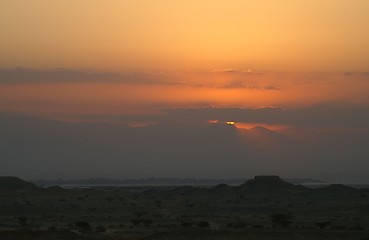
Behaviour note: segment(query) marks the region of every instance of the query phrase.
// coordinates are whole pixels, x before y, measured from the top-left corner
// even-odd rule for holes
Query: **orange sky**
[[[327,102],[339,102],[354,103],[369,105],[369,85],[368,76],[359,74],[352,76],[346,76],[342,73],[308,74],[221,72],[202,72],[188,73],[160,74],[160,78],[154,78],[153,82],[137,83],[133,81],[127,82],[123,79],[112,81],[105,79],[95,82],[87,80],[86,82],[81,81],[69,82],[65,79],[60,79],[56,82],[46,79],[42,79],[36,83],[27,83],[27,78],[15,84],[9,83],[0,83],[0,111],[6,111],[51,116],[94,114],[99,115],[133,114],[156,111],[167,108],[181,108],[214,106],[219,107],[246,107],[251,108],[272,107],[297,108]],[[170,79],[175,79],[176,81],[168,83]]]
[[[55,115],[78,114],[117,114],[154,111],[161,108],[214,106],[219,107],[253,107],[277,106],[293,108],[324,102],[351,102],[368,103],[369,81],[369,46],[369,1],[365,0],[313,0],[309,1],[273,0],[196,1],[148,0],[84,0],[78,1],[70,0],[60,1],[38,0],[31,1],[15,0],[4,0],[0,2],[1,28],[0,49],[0,70],[13,69],[18,66],[45,71],[59,67],[78,71],[90,69],[118,74],[118,81],[112,82],[109,77],[91,81],[81,81],[77,78],[52,81],[60,77],[57,72],[30,84],[24,75],[18,84],[9,83],[8,75],[0,72],[0,111],[12,111],[33,114]],[[122,76],[136,71],[143,73],[144,82],[139,82],[135,76]],[[31,73],[28,77],[39,78]]]
[[[0,49],[1,55],[0,66],[5,67],[21,66],[39,68],[57,67],[111,69],[120,70],[129,68],[142,69],[153,68],[168,69],[229,67],[236,68],[277,69],[292,70],[296,69],[321,70],[368,70],[369,44],[369,2],[365,0],[346,1],[348,0],[302,1],[281,0],[277,3],[273,0],[236,0],[232,1],[194,0],[181,1],[161,0],[132,0],[116,1],[84,0],[78,1],[70,0],[60,1],[38,0],[31,1],[15,0],[3,0],[0,4],[0,14],[2,18],[0,25],[1,32]]]

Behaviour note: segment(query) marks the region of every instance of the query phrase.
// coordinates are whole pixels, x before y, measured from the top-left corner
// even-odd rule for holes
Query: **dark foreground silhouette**
[[[338,184],[316,189],[312,189],[288,183],[276,176],[258,176],[236,187],[223,184],[211,187],[170,187],[166,186],[144,187],[101,187],[81,189],[64,189],[58,186],[43,188],[14,177],[0,177],[0,240],[37,239],[178,239],[317,239],[348,239],[369,240],[369,190],[357,189]]]

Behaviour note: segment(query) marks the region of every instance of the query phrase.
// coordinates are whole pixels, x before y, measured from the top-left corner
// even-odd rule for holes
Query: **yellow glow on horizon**
[[[261,123],[252,123],[242,122],[238,122],[235,124],[236,128],[245,129],[251,129],[255,127],[261,127],[274,131],[283,129],[289,127],[288,125],[281,125]]]
[[[210,72],[193,74],[184,73],[176,75],[162,76],[160,80],[164,82],[143,83],[125,82],[90,82],[78,81],[74,82],[69,80],[58,82],[49,81],[33,84],[23,80],[18,84],[0,84],[0,111],[6,111],[31,114],[54,115],[60,115],[67,116],[73,114],[134,114],[145,113],[165,108],[197,108],[211,106],[222,108],[260,108],[273,106],[291,108],[308,106],[324,102],[342,102],[353,101],[365,103],[369,103],[368,91],[369,85],[366,75],[352,76],[348,77],[341,74],[303,74],[299,75],[259,73],[248,74],[235,72],[229,73],[216,73]],[[179,79],[180,83],[166,84],[172,79]],[[314,81],[308,81],[304,79],[314,79]]]
[[[235,122],[233,121],[227,121],[226,124],[229,125],[235,125]]]

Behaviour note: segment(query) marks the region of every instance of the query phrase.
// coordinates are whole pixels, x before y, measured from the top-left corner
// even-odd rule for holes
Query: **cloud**
[[[235,74],[242,74],[247,75],[254,74],[263,74],[267,72],[259,71],[255,71],[251,69],[250,68],[246,70],[233,68],[217,68],[219,69],[214,69],[210,70],[210,73],[218,73]]]
[[[257,87],[255,86],[250,85],[246,82],[248,81],[237,80],[233,81],[232,81],[228,83],[223,86],[220,87],[227,88],[231,88],[229,89],[236,88],[246,88],[253,89]]]
[[[264,88],[265,90],[269,90],[280,91],[281,89],[279,87],[271,85],[266,86]]]
[[[267,73],[259,72],[255,72],[251,70],[227,69],[215,69],[208,72],[199,71],[187,72],[172,72],[168,73],[162,72],[134,72],[136,71],[117,72],[99,71],[90,69],[84,70],[67,69],[63,68],[45,69],[35,69],[19,67],[12,69],[0,69],[0,84],[12,85],[16,84],[18,85],[25,84],[62,83],[66,84],[81,83],[87,84],[92,83],[136,84],[159,85],[176,85],[203,88],[245,89],[266,90],[280,90],[280,88],[271,83],[259,80]]]
[[[240,73],[244,72],[244,71],[237,69],[228,68],[226,69],[214,69],[209,72],[213,73]]]
[[[261,108],[256,109],[250,108],[218,108],[214,107],[194,108],[176,108],[162,109],[153,114],[123,115],[80,115],[79,118],[88,121],[90,120],[102,122],[106,121],[111,122],[122,122],[126,123],[137,122],[146,122],[164,124],[190,123],[193,124],[204,123],[210,120],[217,120],[221,122],[231,121],[247,123],[261,123],[273,125],[284,125],[311,128],[369,128],[369,105],[364,105],[341,103],[321,103],[309,107],[293,109],[287,109],[275,107]]]
[[[369,83],[367,79],[354,77],[349,78],[339,74],[292,74],[271,72],[255,73],[209,73],[209,71],[187,72],[176,71],[163,73],[159,72],[127,72],[118,73],[89,70],[76,70],[60,69],[40,70],[20,68],[16,69],[0,69],[0,110],[49,115],[58,114],[63,115],[85,113],[97,114],[101,113],[110,114],[122,114],[128,112],[153,111],[167,107],[202,107],[207,106],[230,107],[249,107],[272,106],[294,107],[311,105],[321,102],[354,102],[369,103],[368,93],[369,89]],[[300,117],[307,114],[307,106],[303,113],[284,111],[282,115],[287,123],[291,121],[286,116],[299,119],[298,124],[302,124],[305,120]],[[329,107],[332,116],[338,115],[336,119],[327,115],[326,119],[332,118],[332,124],[341,125],[347,117]],[[349,114],[357,108],[358,103],[352,109],[344,110]],[[311,113],[306,119],[313,119],[315,114]],[[269,119],[265,117],[266,121],[273,121],[276,117]],[[360,121],[361,117],[351,122]],[[250,114],[251,120],[256,117]],[[323,111],[319,116],[325,116]],[[353,116],[359,116],[356,111]]]
[[[369,72],[346,72],[341,74],[312,72],[308,73],[291,73],[267,71],[255,71],[250,69],[246,70],[232,68],[224,69],[215,69],[208,71],[187,71],[167,72],[153,71],[149,72],[141,71],[128,71],[120,72],[100,71],[92,69],[68,69],[64,68],[44,69],[37,69],[18,67],[11,69],[0,69],[0,84],[31,84],[54,83],[65,83],[69,84],[78,83],[106,83],[129,84],[140,84],[179,85],[204,88],[245,89],[276,91],[284,89],[292,84],[296,85],[326,85],[334,83],[339,83],[345,80],[345,77],[353,77],[360,78],[369,76]],[[342,79],[338,79],[340,75]]]
[[[214,69],[209,72],[211,80],[201,86],[207,86],[215,88],[234,89],[239,89],[262,90],[281,90],[274,78],[278,77],[282,77],[284,74],[276,72],[266,71],[255,71],[251,69],[244,70],[240,69],[229,68],[227,69]],[[203,82],[204,80],[200,81]]]
[[[178,118],[179,119],[184,116],[200,120],[204,120],[215,119],[225,121],[230,120],[238,122],[257,122],[269,124],[288,125],[307,127],[320,127],[325,128],[329,127],[352,128],[369,128],[369,106],[365,105],[350,104],[344,103],[322,103],[308,107],[296,109],[268,108],[253,109],[237,108],[213,108],[191,109],[181,109],[167,110],[168,115],[174,119]]]
[[[247,89],[262,90],[266,90],[277,91],[282,90],[278,87],[273,85],[266,85],[263,83],[258,83],[257,81],[239,80],[235,80],[229,82],[224,85],[220,86],[218,86],[219,88],[238,89]]]
[[[0,84],[31,84],[54,83],[118,83],[141,84],[184,84],[180,80],[171,76],[167,76],[162,73],[128,72],[121,73],[92,70],[77,70],[60,68],[50,69],[34,69],[18,67],[13,69],[0,69]]]
[[[85,70],[86,71],[78,70],[73,70],[60,68],[56,69],[39,70],[19,67],[12,69],[0,69],[0,82],[8,84],[21,84],[38,83],[42,83],[49,82],[47,83],[58,82],[67,82],[84,81],[88,80],[91,81],[95,81],[103,79],[114,79],[118,78],[111,73],[100,72]]]
[[[365,77],[369,77],[369,72],[366,71],[362,72],[349,71],[342,74],[345,75],[343,76],[350,77],[354,76]]]

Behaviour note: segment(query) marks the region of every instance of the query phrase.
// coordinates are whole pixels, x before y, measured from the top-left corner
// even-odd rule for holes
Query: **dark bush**
[[[56,231],[57,229],[58,228],[54,225],[52,225],[48,227],[48,230],[51,231]]]
[[[131,219],[131,221],[134,226],[138,226],[141,222],[141,219],[133,218],[135,219]]]
[[[186,221],[182,221],[181,224],[182,227],[192,227],[193,223],[193,222]]]
[[[350,227],[351,230],[356,230],[361,231],[365,229],[361,226],[362,225],[357,224],[355,225]]]
[[[84,232],[91,231],[91,227],[89,223],[84,221],[78,221],[77,223],[76,221],[74,225],[81,231]]]
[[[150,225],[154,222],[150,219],[142,219],[141,221],[144,225],[146,227],[150,227]]]
[[[197,223],[197,226],[201,228],[205,228],[210,226],[209,222],[203,221],[201,221]]]
[[[27,226],[28,224],[28,218],[23,216],[21,216],[17,218],[18,220],[18,222],[21,228],[22,226],[23,228]]]
[[[104,226],[100,225],[96,227],[95,230],[97,232],[101,232],[101,233],[106,231],[106,228]]]
[[[288,228],[291,223],[292,223],[291,218],[292,218],[291,214],[287,214],[277,213],[270,216],[270,217],[273,223],[273,225],[285,228]]]
[[[326,221],[324,222],[315,222],[315,225],[320,229],[324,229],[330,225],[331,225],[331,222],[330,221]]]

